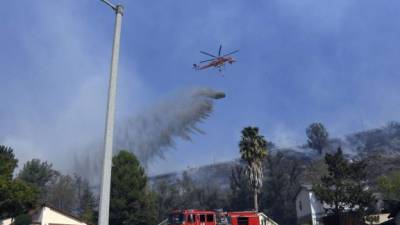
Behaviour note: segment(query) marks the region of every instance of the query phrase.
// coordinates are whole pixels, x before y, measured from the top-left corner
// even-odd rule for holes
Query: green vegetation
[[[313,123],[306,129],[307,141],[308,147],[315,150],[320,154],[322,154],[324,148],[327,146],[328,140],[329,135],[326,129],[322,123]]]
[[[206,209],[229,208],[228,195],[220,186],[215,179],[205,178],[204,183],[195,182],[188,172],[184,172],[181,178],[175,178],[172,180],[161,180],[160,182],[156,182],[152,185],[152,189],[157,198],[156,202],[157,206],[157,217],[159,222],[167,218],[168,213],[175,209]]]
[[[156,215],[155,200],[152,194],[150,194],[147,188],[147,179],[143,167],[141,167],[137,158],[131,153],[127,151],[120,151],[113,159],[111,186],[110,215],[110,224],[119,225],[127,224],[140,225],[156,224]]]
[[[362,208],[354,218],[350,215],[342,220],[359,220],[361,214],[374,208],[369,206],[375,202],[373,198],[369,198],[370,191],[364,190],[376,190],[378,177],[390,169],[399,168],[400,157],[393,152],[399,142],[390,138],[381,139],[387,134],[394,138],[400,131],[400,127],[392,125],[371,131],[354,134],[346,137],[347,143],[351,143],[354,148],[349,150],[359,151],[363,153],[354,152],[353,161],[348,161],[341,151],[338,155],[337,146],[344,145],[343,139],[330,139],[318,143],[324,143],[320,153],[328,153],[326,158],[321,158],[322,154],[308,154],[307,149],[308,145],[303,145],[296,151],[292,149],[277,149],[274,145],[267,143],[268,149],[273,149],[264,160],[263,183],[260,193],[260,204],[259,209],[269,216],[281,225],[287,225],[296,224],[296,213],[294,200],[301,184],[311,184],[324,186],[324,180],[320,177],[331,177],[346,184],[346,189],[339,205],[343,203],[348,207],[356,211],[357,206],[361,204]],[[222,168],[218,165],[211,165],[200,169],[196,172],[186,171],[182,177],[170,176],[154,180],[153,190],[160,195],[163,203],[161,209],[193,208],[212,209],[198,198],[198,193],[205,189],[217,186],[218,200],[212,198],[206,203],[213,204],[219,204],[223,208],[230,210],[248,210],[253,208],[253,190],[246,184],[249,182],[246,173],[246,163],[242,160],[225,164]],[[365,154],[364,150],[370,152],[374,149],[365,146],[384,149],[376,154]],[[331,167],[341,160],[346,166],[337,168]],[[159,214],[159,221],[166,218],[166,212]],[[330,176],[330,174],[340,174],[342,169],[349,172],[343,172],[341,176]],[[336,192],[329,190],[330,197]],[[216,171],[227,170],[223,173],[216,173]],[[210,185],[210,180],[218,185]],[[316,136],[327,137],[327,135],[312,135]],[[328,133],[324,127],[323,133]],[[329,158],[329,163],[324,159]]]
[[[394,171],[386,175],[381,176],[378,180],[378,186],[381,192],[383,193],[386,200],[400,201],[400,171]]]
[[[76,175],[75,176],[75,185],[78,189],[77,188],[77,193],[78,203],[76,211],[77,211],[77,216],[81,218],[84,221],[90,224],[97,224],[97,210],[96,212],[97,204],[96,198],[91,189],[88,181]]]
[[[13,151],[10,147],[0,146],[0,219],[15,217],[21,214],[27,213],[31,209],[33,208],[36,203],[38,194],[36,189],[28,184],[24,182],[19,180],[13,179],[13,173],[17,165],[18,161],[15,157]]]
[[[26,214],[22,214],[20,215],[19,215],[15,217],[15,221],[14,224],[17,225],[31,225],[32,221],[32,219],[30,215]]]
[[[18,179],[22,180],[27,183],[32,185],[40,191],[40,200],[44,202],[49,185],[56,177],[60,175],[59,172],[52,169],[52,165],[47,162],[42,162],[38,159],[33,159],[25,163],[22,169],[19,173],[17,177]]]
[[[213,172],[198,170],[189,170],[179,175],[161,179],[148,179],[143,168],[134,155],[126,151],[122,151],[113,158],[113,168],[110,218],[113,224],[154,225],[165,219],[171,210],[190,208],[207,209],[248,210],[257,208],[282,225],[296,224],[295,198],[301,184],[314,184],[314,188],[319,198],[332,206],[328,211],[333,213],[342,212],[347,208],[357,211],[359,217],[367,212],[374,201],[369,190],[380,190],[387,200],[400,201],[400,156],[396,149],[400,149],[400,124],[392,123],[382,128],[347,136],[345,140],[339,139],[329,139],[328,132],[321,123],[313,123],[307,129],[307,144],[294,149],[281,149],[264,140],[257,127],[247,127],[243,129],[239,146],[242,159],[234,162],[208,166]],[[27,214],[28,210],[36,207],[42,202],[46,202],[81,218],[88,223],[97,224],[97,198],[87,180],[75,174],[63,174],[53,168],[52,164],[38,159],[33,159],[25,163],[16,177],[13,176],[18,163],[11,148],[0,145],[0,218],[18,217],[21,225],[27,224],[30,218]],[[350,146],[354,147],[345,151],[354,150],[355,156],[351,162],[337,146]],[[255,195],[261,204],[255,206]],[[310,148],[320,155],[308,152]],[[322,153],[327,153],[324,158]]]
[[[368,188],[366,177],[366,164],[363,160],[350,162],[344,157],[341,148],[338,148],[337,152],[333,154],[326,154],[325,161],[328,167],[328,174],[321,177],[321,183],[313,186],[313,189],[319,200],[324,202],[330,206],[326,209],[334,214],[336,218],[339,218],[341,213],[343,213],[349,210],[357,212],[357,215],[364,216],[370,205],[374,200],[371,192]]]
[[[58,208],[81,218],[85,221],[92,224],[96,224],[96,213],[97,203],[93,193],[91,190],[87,181],[76,175],[72,177],[69,175],[64,175],[52,168],[52,164],[46,162],[42,162],[38,159],[34,159],[25,163],[17,177],[13,180],[13,174],[17,166],[18,161],[15,157],[13,151],[10,147],[0,146],[0,219],[14,217],[16,224],[30,224],[30,216],[27,214],[29,210],[35,209],[42,203],[48,203]]]
[[[247,164],[245,172],[248,178],[249,185],[253,191],[254,197],[254,207],[255,211],[259,211],[258,204],[258,195],[261,190],[263,182],[263,163],[265,158],[267,154],[267,142],[262,135],[259,134],[259,129],[256,127],[247,127],[242,130],[241,140],[239,145],[241,157]]]
[[[0,146],[0,179],[5,180],[11,180],[13,177],[13,173],[16,167],[17,167],[18,161],[15,157],[14,153],[12,148],[1,145]]]
[[[296,224],[295,198],[300,185],[300,179],[303,171],[302,166],[298,160],[286,156],[280,152],[275,155],[269,155],[267,158],[266,167],[266,171],[263,188],[262,190],[261,207],[266,214],[272,218],[279,224]]]
[[[230,182],[229,203],[229,208],[232,210],[251,210],[254,206],[253,192],[248,184],[249,184],[248,178],[245,171],[245,165],[242,163],[235,166],[232,170],[230,178]]]

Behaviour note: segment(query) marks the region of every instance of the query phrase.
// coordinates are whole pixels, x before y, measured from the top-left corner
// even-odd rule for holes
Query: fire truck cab
[[[183,224],[188,225],[216,225],[216,214],[214,211],[196,210],[176,210],[169,214],[167,225],[181,225]]]

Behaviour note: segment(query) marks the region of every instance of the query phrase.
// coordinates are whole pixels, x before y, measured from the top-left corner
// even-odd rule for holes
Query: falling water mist
[[[189,141],[191,140],[191,136],[196,133],[203,134],[205,133],[196,126],[209,117],[213,110],[214,101],[225,97],[225,94],[208,88],[197,88],[179,93],[162,101],[154,106],[135,115],[128,118],[117,126],[114,145],[114,153],[120,150],[128,150],[134,153],[145,167],[155,158],[163,158],[168,150],[175,147],[175,140],[178,138]],[[95,179],[100,177],[99,171],[101,171],[102,154],[93,154],[93,151],[85,151],[87,155],[75,156],[74,161],[74,167],[76,172],[81,175],[90,179],[95,186],[99,180]],[[95,144],[93,149],[99,149],[96,153],[100,152],[101,145]]]
[[[192,133],[204,133],[196,125],[209,117],[213,109],[213,101],[225,97],[224,93],[202,88],[204,89],[197,89],[182,93],[178,96],[163,101],[159,104],[146,112],[141,113],[141,115],[130,118],[123,124],[120,127],[117,132],[116,145],[116,149],[126,149],[134,152],[141,162],[146,166],[153,158],[158,157],[163,158],[166,151],[175,145],[175,139],[179,138],[190,141]]]

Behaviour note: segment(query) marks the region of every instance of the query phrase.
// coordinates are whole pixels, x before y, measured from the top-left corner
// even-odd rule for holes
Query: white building
[[[43,204],[42,206],[30,213],[32,216],[32,225],[87,225],[87,224],[76,217],[67,213],[63,212],[60,210],[47,204]],[[12,224],[14,220],[12,218],[0,221],[0,225],[10,225]]]
[[[278,225],[278,223],[277,223],[263,213],[258,213],[259,219],[259,224],[262,225]]]
[[[325,211],[321,202],[316,198],[315,193],[312,192],[312,185],[302,185],[297,193],[295,201],[296,205],[297,223],[299,225],[321,225],[323,224],[321,220],[324,215],[325,217]]]
[[[326,212],[325,212],[324,208],[332,208],[318,200],[315,194],[312,190],[312,185],[302,185],[298,192],[297,192],[295,201],[296,205],[297,223],[299,225],[323,225],[322,217],[326,216]],[[369,215],[369,217],[373,217],[377,220],[372,224],[379,224],[385,222],[389,220],[388,216],[389,214],[381,213],[383,214],[377,214]],[[380,210],[384,209],[383,208],[382,194],[378,193],[372,194],[377,201],[375,207]],[[346,205],[345,210],[350,210]]]

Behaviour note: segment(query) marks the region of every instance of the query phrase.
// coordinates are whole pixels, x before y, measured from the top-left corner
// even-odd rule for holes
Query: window
[[[205,222],[206,220],[206,219],[205,215],[201,214],[203,215],[200,215],[200,222]]]
[[[238,217],[238,225],[248,225],[249,224],[248,217]]]
[[[212,214],[207,214],[207,222],[214,222],[214,215]]]
[[[217,224],[228,224],[228,221],[226,216],[222,214],[217,214],[216,218],[217,222]]]
[[[194,214],[191,214],[187,215],[187,222],[190,223],[194,223],[195,221],[195,215]]]
[[[168,220],[168,224],[172,225],[173,224],[182,224],[184,220],[184,215],[182,214],[170,214]]]
[[[299,201],[299,210],[302,211],[302,203],[303,202]]]

